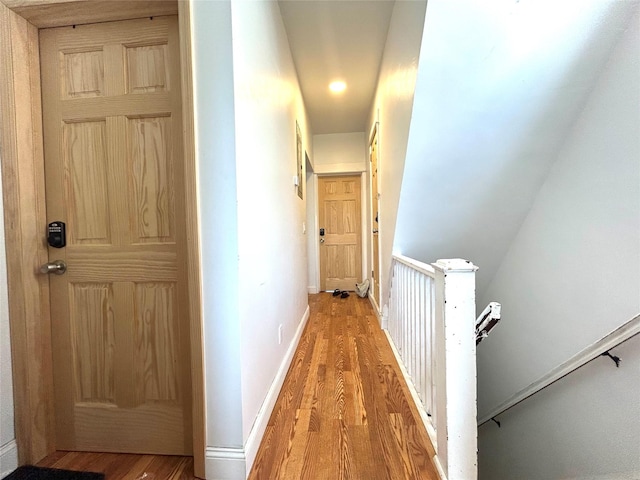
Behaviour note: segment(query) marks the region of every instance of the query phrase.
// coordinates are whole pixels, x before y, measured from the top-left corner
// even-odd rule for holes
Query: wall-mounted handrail
[[[524,388],[478,419],[478,427],[489,421],[568,375],[617,346],[640,333],[640,313],[591,345],[587,347]]]
[[[483,339],[487,337],[490,332],[497,324],[501,318],[501,304],[496,302],[490,302],[476,320],[475,329],[476,327],[476,345],[478,345]]]

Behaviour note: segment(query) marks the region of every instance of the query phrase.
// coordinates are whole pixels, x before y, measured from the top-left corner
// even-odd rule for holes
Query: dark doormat
[[[21,466],[13,472],[3,479],[6,480],[104,480],[106,476],[102,473],[86,472],[82,472],[40,467],[30,466]]]

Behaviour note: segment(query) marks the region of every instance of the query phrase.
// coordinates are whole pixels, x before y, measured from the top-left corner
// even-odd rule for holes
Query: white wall
[[[217,2],[195,1],[192,9],[196,93],[197,139],[201,217],[207,413],[207,478],[243,478],[250,468],[273,404],[279,391],[278,382],[283,380],[302,325],[308,314],[306,236],[302,233],[306,202],[297,196],[293,181],[296,170],[296,119],[300,126],[304,148],[309,151],[310,131],[277,2],[247,2],[234,0]],[[283,337],[279,343],[279,328]]]
[[[412,112],[416,77],[425,17],[426,1],[400,1],[395,3],[387,37],[369,122],[370,126],[379,120],[378,147],[378,167],[380,202],[379,222],[380,280],[382,306],[388,302],[389,288],[389,275],[400,192],[407,148],[407,142]],[[369,204],[367,211],[372,211]]]
[[[481,268],[477,273],[478,292],[482,293],[490,282],[526,216],[563,143],[617,40],[627,24],[638,1],[599,0],[563,1],[479,2],[475,0],[430,0],[427,9],[404,176],[396,229],[395,248],[406,255],[428,262],[441,258],[468,258]],[[381,150],[384,162],[384,143]]]
[[[7,285],[6,262],[4,239],[4,224],[2,202],[2,190],[0,184],[0,479],[5,476],[17,467],[17,449],[15,441],[12,372],[10,338]]]
[[[313,170],[313,166],[307,165],[305,189],[306,201],[306,220],[307,250],[308,256],[307,271],[308,293],[313,294],[318,293],[319,289],[319,278],[318,274],[319,268],[319,251],[318,234],[317,195],[317,177]],[[309,152],[311,160],[311,152]]]
[[[503,321],[478,348],[479,415],[484,413],[640,312],[640,95],[640,20],[638,9],[629,18],[623,36],[611,54],[525,220],[482,299],[482,305],[493,299],[502,303]],[[598,360],[498,419],[504,424],[499,431],[488,425],[480,429],[480,466],[485,479],[640,478],[640,341],[636,338],[613,351],[624,359],[619,370],[607,359]]]
[[[479,480],[511,480],[515,479],[540,480],[633,480],[640,478],[640,360],[640,337],[636,336],[611,351],[623,360],[617,369],[610,358],[600,357],[500,416],[501,428],[490,421],[479,428]]]
[[[293,181],[296,170],[296,119],[300,126],[304,148],[309,151],[310,131],[277,2],[247,2],[234,0],[217,2],[193,1],[193,27],[200,212],[202,256],[207,413],[207,478],[243,478],[249,470],[292,354],[303,322],[308,317],[306,236],[302,233],[306,202],[297,196]],[[279,343],[279,328],[283,337]]]
[[[243,468],[232,456],[241,457],[243,444],[241,382],[241,363],[238,279],[238,235],[233,68],[231,28],[231,5],[229,1],[192,1],[192,29],[197,158],[199,182],[199,201],[204,341],[207,463],[206,468],[208,478],[242,478]],[[210,459],[224,458],[225,451],[230,459],[212,463]]]
[[[352,133],[314,135],[313,140],[314,162],[314,173],[319,174],[350,173],[367,171],[367,141],[364,132],[356,132]]]
[[[308,190],[309,196],[307,205],[308,245],[309,256],[308,269],[308,284],[310,293],[317,293],[319,289],[319,234],[317,192],[317,175],[330,174],[366,172],[368,167],[367,142],[365,132],[354,132],[350,133],[313,135],[313,147],[314,169],[313,176],[308,176]],[[367,205],[366,179],[362,178],[362,205]],[[363,232],[367,231],[366,225],[367,210],[363,207]],[[367,270],[367,255],[363,252],[363,274]],[[366,252],[366,236],[363,236],[363,251]]]
[[[260,408],[304,317],[308,306],[306,237],[303,233],[307,203],[298,197],[293,181],[296,170],[296,119],[300,127],[304,150],[310,151],[311,135],[283,23],[277,2],[255,2],[233,1],[232,8],[235,87],[239,257],[240,261],[239,291],[242,353],[243,436],[246,441]],[[278,343],[278,329],[282,325],[282,343]]]

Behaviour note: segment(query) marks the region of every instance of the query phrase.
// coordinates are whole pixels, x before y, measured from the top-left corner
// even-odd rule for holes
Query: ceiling
[[[279,5],[289,41],[303,96],[314,134],[348,133],[365,131],[376,87],[378,74],[394,3],[387,0],[342,0],[338,1],[324,0],[280,0]],[[330,93],[328,86],[333,80],[344,80],[348,88],[340,95]]]

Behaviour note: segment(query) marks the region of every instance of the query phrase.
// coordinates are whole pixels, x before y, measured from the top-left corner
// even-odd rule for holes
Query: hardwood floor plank
[[[276,478],[325,480],[344,479],[383,480],[416,479],[435,480],[439,478],[432,462],[434,452],[391,349],[368,300],[352,295],[345,299],[322,293],[309,296],[310,317],[293,360],[249,476],[250,480],[268,480]]]
[[[304,457],[307,443],[309,439],[309,425],[311,409],[298,409],[295,413],[296,415],[294,425],[291,433],[291,437],[288,444],[287,453],[283,463],[280,478],[284,480],[296,478],[300,478],[303,467]]]
[[[269,421],[249,477],[253,480],[289,479],[330,480],[338,479],[393,480],[408,479],[439,480],[432,462],[434,451],[389,345],[369,302],[354,295],[344,299],[324,293],[309,296],[310,317]],[[108,480],[140,480],[147,474],[145,480],[194,480],[192,457],[178,457],[100,453],[56,452],[43,460],[39,465],[57,468],[103,472]]]
[[[77,471],[91,471],[105,474],[106,480],[195,480],[196,478],[193,473],[193,457],[149,455],[82,452],[65,452],[59,451],[51,454],[38,463],[39,466]]]
[[[308,436],[308,440],[306,446],[302,465],[302,469],[300,473],[300,479],[309,480],[316,480],[322,477],[318,477],[319,472],[315,469],[319,463],[319,433],[316,431],[311,431]]]

